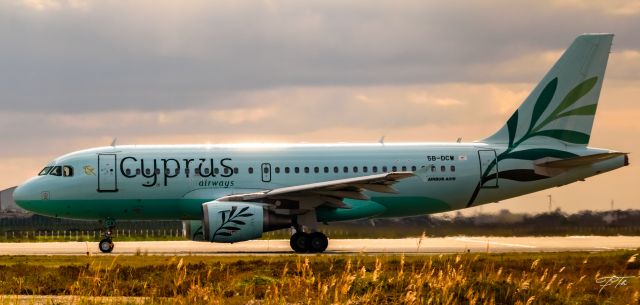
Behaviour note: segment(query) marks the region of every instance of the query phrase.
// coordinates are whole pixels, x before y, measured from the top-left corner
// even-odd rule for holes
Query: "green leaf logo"
[[[559,79],[555,78],[548,83],[542,91],[534,107],[530,124],[529,131],[533,129],[533,127],[537,122],[549,105],[552,100],[555,93],[557,86],[558,80]]]
[[[515,138],[515,135],[517,130],[518,118],[518,112],[516,109],[516,111],[512,116],[507,122],[509,141],[509,146],[512,146]]]
[[[212,236],[211,241],[215,240],[216,236],[223,236],[227,237],[231,236],[235,232],[241,230],[241,226],[245,225],[246,221],[239,220],[238,218],[244,218],[253,216],[255,214],[249,213],[244,213],[250,208],[247,206],[242,208],[237,212],[238,206],[232,206],[230,210],[220,212],[221,217],[222,221],[220,226],[216,230]]]
[[[553,121],[563,117],[578,115],[594,115],[597,105],[595,104],[583,106],[570,111],[562,112],[576,103],[581,98],[587,94],[595,85],[597,82],[597,75],[582,82],[569,92],[558,106],[543,122],[536,127],[533,131],[536,131],[541,129]]]
[[[546,137],[556,139],[564,142],[583,145],[588,143],[590,135],[579,131],[560,129],[541,130],[552,122],[564,117],[594,115],[596,110],[596,104],[582,106],[571,110],[567,110],[593,89],[598,80],[595,76],[580,83],[569,92],[560,103],[548,116],[538,123],[554,98],[558,84],[558,78],[552,79],[544,88],[537,99],[532,112],[529,127],[526,132],[520,139],[516,140],[519,117],[519,110],[514,113],[507,122],[507,127],[509,142],[508,148],[498,156],[497,161],[508,159],[533,160],[549,157],[564,159],[574,157],[578,155],[561,150],[542,148],[514,151],[526,140],[536,137]],[[488,166],[482,176],[482,184],[492,179],[502,178],[510,180],[525,181],[516,179],[510,179],[510,177],[516,177],[515,173],[525,173],[518,169],[510,170],[511,175],[502,175],[502,172],[491,174],[496,162]],[[535,176],[528,174],[528,179]]]

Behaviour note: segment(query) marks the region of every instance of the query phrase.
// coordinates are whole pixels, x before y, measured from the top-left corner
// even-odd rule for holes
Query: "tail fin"
[[[507,122],[498,132],[482,141],[488,143],[507,144],[511,147],[521,144],[535,144],[545,146],[552,146],[561,144],[586,146],[589,140],[608,58],[614,34],[585,34],[578,36],[575,40]]]

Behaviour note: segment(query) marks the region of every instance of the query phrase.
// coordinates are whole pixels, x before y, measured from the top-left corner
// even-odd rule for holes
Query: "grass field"
[[[0,304],[9,304],[16,300],[15,295],[69,295],[74,297],[60,300],[53,298],[43,304],[62,303],[208,304],[496,304],[637,304],[640,297],[639,263],[635,261],[637,253],[630,251],[591,253],[487,254],[431,255],[363,255],[353,256],[331,255],[233,256],[192,256],[176,257],[154,256],[99,256],[95,257],[61,256],[0,256],[0,294],[5,295]],[[630,277],[612,282],[604,288],[596,281],[612,275]],[[125,298],[97,299],[93,297],[121,297]]]

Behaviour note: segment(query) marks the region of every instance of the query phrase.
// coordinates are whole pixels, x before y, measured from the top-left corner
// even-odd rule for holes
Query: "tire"
[[[307,241],[308,243],[308,248],[309,252],[316,253],[321,253],[325,251],[328,246],[328,240],[326,236],[326,235],[321,232],[314,232],[310,234]]]
[[[308,244],[309,234],[302,232],[297,232],[291,236],[290,241],[290,245],[293,250],[297,253],[304,253],[308,252]]]
[[[112,241],[113,240],[108,239],[104,238],[106,239],[102,239],[99,243],[99,247],[100,251],[104,253],[109,253],[113,251],[114,245]]]

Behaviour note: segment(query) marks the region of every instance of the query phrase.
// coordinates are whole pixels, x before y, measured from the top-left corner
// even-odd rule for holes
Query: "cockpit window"
[[[58,176],[62,176],[62,167],[60,166],[54,166],[49,173],[49,175]]]
[[[63,166],[63,176],[65,177],[69,177],[73,176],[73,167],[69,166]]]
[[[50,166],[52,167],[47,167],[41,171],[39,175],[48,175],[70,177],[74,175],[74,172],[73,167],[69,166]]]
[[[48,166],[44,168],[39,172],[38,176],[39,174],[39,176],[46,175],[47,175],[51,169],[53,167]]]

